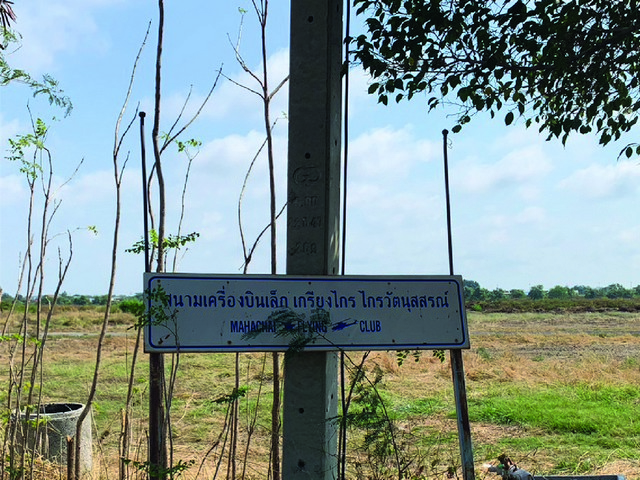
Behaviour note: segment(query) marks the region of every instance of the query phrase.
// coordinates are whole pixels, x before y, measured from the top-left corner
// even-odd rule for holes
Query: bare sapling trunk
[[[255,0],[251,0],[260,19],[261,31],[261,46],[263,70],[262,93],[265,131],[267,140],[267,151],[269,171],[270,202],[271,262],[271,274],[277,274],[277,252],[276,207],[275,174],[273,139],[270,115],[271,95],[268,82],[267,36],[268,0],[261,0],[261,8],[257,7]],[[273,400],[271,414],[272,423],[271,428],[271,467],[273,480],[280,480],[280,418],[281,412],[280,373],[279,356],[278,352],[272,352],[273,385]]]
[[[139,325],[136,328],[136,338],[133,350],[129,375],[125,405],[122,416],[119,450],[119,480],[125,480],[127,477],[127,466],[126,462],[129,458],[130,452],[133,391],[137,361],[141,340],[142,329]],[[149,34],[151,23],[149,23],[143,39],[134,62],[126,95],[114,129],[114,147],[113,152],[114,180],[117,192],[116,205],[116,210],[120,212],[120,175],[117,173],[122,171],[119,166],[119,153],[124,139],[124,135],[120,135],[120,125],[127,109],[136,74],[137,66]],[[119,213],[116,213],[116,221],[118,222],[120,217]],[[117,260],[114,257],[114,266]]]
[[[165,15],[164,0],[158,0],[158,27],[155,68],[154,107],[152,133],[152,143],[154,158],[152,173],[147,181],[150,187],[153,179],[158,188],[157,197],[157,240],[153,246],[155,253],[155,272],[166,272],[167,248],[179,248],[182,239],[178,237],[178,244],[172,247],[167,241],[166,187],[163,169],[162,157],[165,150],[183,134],[199,115],[210,98],[221,74],[219,70],[208,93],[195,113],[180,126],[178,125],[185,110],[189,97],[185,102],[182,110],[167,132],[161,133],[162,79],[162,59],[164,36]],[[172,450],[167,453],[167,440],[171,441],[171,406],[179,362],[179,352],[173,353],[169,382],[166,381],[163,354],[151,353],[149,357],[150,365],[150,426],[149,457],[150,479],[164,480],[173,467],[172,462]],[[144,213],[154,219],[154,202],[149,198],[149,211]],[[168,463],[167,454],[171,455]]]
[[[252,4],[260,25],[262,72],[258,74],[251,70],[240,53],[239,44],[234,47],[237,61],[243,69],[247,73],[258,83],[259,89],[255,90],[245,85],[238,85],[261,97],[263,111],[263,119],[266,137],[265,141],[251,163],[241,192],[238,209],[238,216],[241,238],[244,254],[244,274],[248,270],[255,248],[266,229],[259,234],[252,247],[247,249],[244,237],[241,215],[241,205],[247,179],[260,152],[266,147],[269,175],[270,211],[268,229],[270,233],[270,256],[271,274],[277,274],[277,219],[283,210],[277,212],[273,131],[274,123],[271,119],[271,101],[274,96],[287,81],[288,77],[283,80],[274,90],[270,92],[268,64],[267,33],[268,7],[268,0],[252,0]],[[281,383],[279,354],[273,351],[272,355],[273,389],[273,399],[271,411],[271,463],[270,467],[273,480],[280,480],[280,434],[281,396],[280,387]]]
[[[163,399],[165,388],[164,358],[162,354],[151,353],[149,357],[150,370],[149,429],[149,466],[151,473],[149,477],[153,480],[164,480],[167,464],[165,410]],[[159,213],[158,228],[158,240],[155,246],[157,258],[156,271],[163,272],[164,262],[165,206],[164,178],[162,169],[159,139],[161,96],[161,73],[164,25],[164,0],[158,0],[158,29],[156,50],[155,77],[154,111],[152,133],[152,142],[154,157],[154,170],[159,191],[158,196]]]

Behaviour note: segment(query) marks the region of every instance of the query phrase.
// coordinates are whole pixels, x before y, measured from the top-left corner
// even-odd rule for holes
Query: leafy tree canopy
[[[366,16],[367,32],[351,40],[356,58],[373,77],[369,92],[377,94],[380,102],[387,104],[390,97],[398,102],[421,92],[428,93],[428,106],[432,109],[446,101],[459,107],[458,124],[452,129],[455,133],[478,112],[486,111],[493,117],[501,110],[507,125],[521,115],[528,127],[535,122],[550,138],[559,137],[564,143],[571,132],[596,132],[602,145],[618,139],[636,124],[640,107],[639,71],[640,65],[640,11],[635,0],[354,0],[358,14]],[[629,157],[634,153],[630,144],[623,152]],[[639,154],[640,145],[633,144]]]

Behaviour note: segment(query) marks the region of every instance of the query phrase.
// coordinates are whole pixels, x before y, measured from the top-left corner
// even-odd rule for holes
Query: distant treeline
[[[58,297],[57,301],[57,305],[64,306],[102,306],[107,305],[108,295],[79,295],[77,294],[71,295],[63,291]],[[121,302],[135,300],[142,301],[143,297],[142,293],[128,296],[126,295],[122,295],[114,296],[112,303],[117,304]],[[5,293],[2,297],[2,304],[6,305],[14,302],[14,297]],[[24,304],[25,300],[24,296],[18,294],[17,298],[18,304]],[[45,295],[44,303],[52,301],[54,295]]]
[[[520,289],[505,290],[500,288],[489,290],[480,286],[478,282],[464,280],[464,295],[467,308],[476,311],[502,311],[506,312],[529,311],[554,311],[558,310],[583,311],[617,310],[628,311],[640,311],[640,285],[630,288],[626,288],[620,284],[612,284],[605,287],[596,288],[580,285],[571,287],[557,285],[547,290],[541,285],[532,286],[527,293]]]
[[[581,285],[571,287],[558,285],[548,289],[541,285],[532,286],[528,291],[517,289],[506,290],[499,288],[491,290],[482,287],[478,282],[471,280],[464,280],[464,296],[467,307],[474,310],[511,311],[551,310],[566,308],[585,310],[615,309],[632,310],[640,310],[640,285],[630,288],[626,288],[619,283],[597,288]],[[71,295],[64,292],[59,295],[57,302],[58,306],[104,306],[107,302],[107,295]],[[122,295],[114,297],[112,302],[114,306],[122,305],[122,310],[128,310],[130,305],[142,302],[143,293],[128,296]],[[5,307],[12,303],[15,298],[5,293],[2,298],[2,303]],[[18,304],[24,304],[25,297],[17,296]],[[46,296],[50,301],[52,296]]]
[[[480,286],[478,282],[470,280],[464,280],[464,290],[465,300],[470,302],[487,301],[493,301],[509,299],[523,299],[527,298],[531,300],[580,298],[591,299],[603,298],[614,299],[625,299],[640,298],[640,285],[630,288],[626,288],[620,284],[612,284],[605,287],[597,288],[581,285],[570,287],[557,285],[547,290],[541,285],[532,286],[528,292],[518,289],[506,290],[499,288],[493,290],[489,290]]]

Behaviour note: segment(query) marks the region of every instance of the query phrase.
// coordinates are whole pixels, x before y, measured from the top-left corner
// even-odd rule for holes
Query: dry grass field
[[[568,314],[486,314],[470,312],[469,321],[472,349],[463,352],[475,461],[479,478],[494,477],[482,472],[481,465],[505,451],[523,467],[535,473],[623,474],[629,479],[640,478],[640,416],[640,363],[640,314],[615,312]],[[384,374],[378,388],[397,429],[398,445],[414,463],[407,471],[415,478],[445,478],[450,467],[460,476],[454,397],[448,360],[443,363],[426,351],[417,360],[411,355],[399,366],[395,352],[374,352],[366,359],[367,372]],[[234,354],[182,354],[173,402],[172,438],[174,461],[195,462],[180,478],[215,478],[226,478],[227,462],[218,463],[224,442],[227,405],[221,400],[233,390],[235,363]],[[93,479],[118,479],[118,448],[124,402],[136,333],[126,328],[129,318],[119,315],[105,343],[98,390],[93,411],[94,465]],[[99,314],[93,310],[66,312],[55,319],[46,347],[43,376],[43,402],[84,402],[93,375]],[[248,387],[240,408],[240,440],[237,472],[245,471],[245,478],[267,478],[270,398],[271,393],[269,363],[264,354],[244,354],[240,356],[241,385]],[[134,425],[131,456],[145,461],[148,374],[146,356],[142,353],[135,375]],[[348,430],[353,447],[349,454],[349,478],[398,478],[392,471],[366,466],[377,459],[363,448],[364,433],[356,428]],[[7,341],[0,352],[0,380],[5,386],[8,373]],[[244,463],[248,426],[257,410],[258,416]],[[40,478],[65,478],[62,469],[49,468]],[[129,478],[144,478],[141,473],[129,465]],[[360,353],[349,356],[356,364]]]

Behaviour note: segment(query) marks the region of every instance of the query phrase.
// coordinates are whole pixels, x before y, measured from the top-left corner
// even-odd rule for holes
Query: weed
[[[195,460],[184,462],[180,459],[173,467],[167,468],[159,468],[150,464],[149,462],[141,462],[129,459],[124,459],[124,464],[133,466],[136,469],[154,478],[167,478],[172,480],[180,478],[183,473],[195,464]]]
[[[480,358],[487,361],[492,360],[492,355],[490,351],[486,348],[485,347],[481,347],[477,349],[477,353]]]

